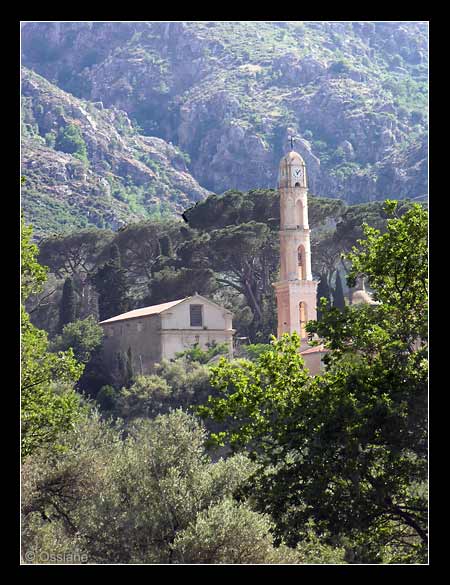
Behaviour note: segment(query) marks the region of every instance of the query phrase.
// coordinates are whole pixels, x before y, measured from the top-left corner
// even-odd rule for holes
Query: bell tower
[[[280,280],[274,284],[276,295],[278,319],[278,327],[277,334],[278,338],[285,333],[297,332],[302,340],[302,348],[306,345],[307,341],[306,323],[310,320],[316,320],[317,290],[318,281],[312,280],[311,265],[310,232],[308,221],[307,183],[305,163],[300,155],[292,150],[280,160],[278,183],[280,203]]]

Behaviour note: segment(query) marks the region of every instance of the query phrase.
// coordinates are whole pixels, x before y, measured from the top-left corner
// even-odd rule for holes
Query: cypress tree
[[[331,304],[330,297],[330,290],[327,279],[326,274],[322,274],[317,288],[317,320],[320,321],[322,316],[320,309],[320,298],[325,297],[327,300],[329,305]]]
[[[340,275],[338,270],[336,277],[336,281],[335,288],[333,294],[333,306],[337,308],[342,311],[345,307],[345,299],[343,291],[342,283]]]
[[[75,293],[72,279],[67,277],[64,283],[60,307],[60,311],[59,328],[61,332],[65,324],[74,322],[76,319],[76,306]]]
[[[104,320],[127,311],[129,306],[125,271],[121,266],[120,252],[117,244],[112,244],[110,252],[110,260],[97,270],[93,278],[94,283],[99,296],[98,302],[99,306],[99,316],[100,320]]]
[[[172,242],[170,236],[166,235],[163,235],[159,240],[159,246],[161,254],[162,255],[168,257],[172,257],[173,255],[173,249]]]

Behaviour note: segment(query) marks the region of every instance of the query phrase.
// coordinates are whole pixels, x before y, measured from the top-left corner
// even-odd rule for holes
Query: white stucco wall
[[[175,306],[161,314],[161,335],[162,357],[168,359],[173,358],[176,353],[186,350],[197,343],[206,350],[208,344],[215,342],[219,344],[225,342],[229,345],[231,356],[232,352],[232,339],[234,331],[232,327],[232,314],[223,309],[215,306],[198,297],[194,297],[188,301]],[[203,318],[202,326],[190,326],[190,304],[197,305],[202,305]]]
[[[220,330],[231,329],[231,314],[223,309],[217,307],[204,301],[200,298],[193,297],[192,299],[173,307],[161,314],[162,319],[161,324],[162,330],[171,329],[175,329],[204,330],[205,328],[209,330]],[[203,325],[198,327],[191,327],[190,322],[190,305],[202,305],[203,309]]]

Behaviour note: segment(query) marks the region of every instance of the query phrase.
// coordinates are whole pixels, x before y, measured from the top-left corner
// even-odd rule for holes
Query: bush
[[[198,344],[194,344],[190,349],[175,354],[175,358],[186,358],[187,361],[192,362],[197,362],[201,364],[205,364],[218,355],[226,355],[230,351],[227,343],[218,344],[214,342],[207,345],[208,350],[203,350]]]
[[[70,154],[72,154],[84,162],[87,162],[87,148],[80,129],[76,124],[70,124],[65,127],[60,127],[55,143],[55,148],[60,151]]]
[[[66,324],[63,329],[62,334],[56,337],[52,344],[51,351],[64,351],[72,347],[76,359],[83,363],[87,363],[90,359],[92,354],[100,347],[103,336],[103,330],[94,317],[91,315],[85,319]]]
[[[44,137],[46,142],[46,145],[51,148],[54,148],[56,143],[56,133],[53,131],[49,131],[51,132],[46,133]]]

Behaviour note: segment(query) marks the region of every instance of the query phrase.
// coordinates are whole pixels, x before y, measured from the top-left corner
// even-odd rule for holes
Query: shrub
[[[84,162],[87,162],[87,148],[80,129],[76,124],[70,124],[65,127],[60,128],[56,139],[55,146],[56,149],[69,154],[72,154]]]

